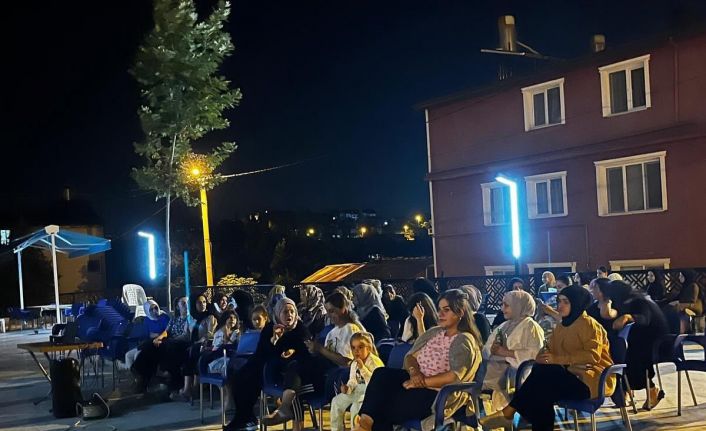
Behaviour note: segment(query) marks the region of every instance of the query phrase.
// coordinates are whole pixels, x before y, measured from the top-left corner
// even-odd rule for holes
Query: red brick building
[[[531,273],[547,267],[586,271],[603,264],[617,270],[657,267],[671,268],[706,266],[706,34],[660,39],[603,51],[575,61],[549,65],[541,72],[498,82],[491,86],[422,103],[426,118],[435,267],[437,276],[512,273],[514,260],[510,253],[508,189],[493,180],[498,172],[514,178],[519,184],[519,210],[522,241],[521,273]]]

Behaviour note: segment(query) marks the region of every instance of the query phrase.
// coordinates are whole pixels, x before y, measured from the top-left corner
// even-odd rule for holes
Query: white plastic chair
[[[142,286],[135,284],[127,284],[123,286],[122,301],[127,304],[134,313],[135,318],[142,316],[145,316],[143,305],[148,299]]]

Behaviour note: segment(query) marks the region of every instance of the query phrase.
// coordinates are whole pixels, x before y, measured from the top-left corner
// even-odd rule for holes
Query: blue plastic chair
[[[281,398],[283,394],[284,390],[281,384],[278,374],[274,368],[275,364],[269,361],[265,366],[263,372],[263,384],[260,399],[260,418],[265,417],[268,413],[268,397]],[[330,401],[322,394],[313,393],[303,396],[301,400],[308,405],[314,427],[322,431],[323,423],[323,409]],[[317,420],[314,410],[318,410],[319,416]],[[267,431],[267,427],[262,425],[263,431]],[[286,423],[284,428],[286,431]]]
[[[407,354],[411,349],[413,345],[406,343],[402,343],[394,346],[390,352],[388,360],[386,364],[387,367],[392,368],[402,369],[404,366],[404,359]]]
[[[224,388],[227,382],[227,373],[210,373],[208,369],[209,362],[214,360],[219,356],[215,354],[213,355],[206,355],[202,354],[198,360],[199,386],[200,415],[201,423],[204,423],[203,405],[203,385],[210,385],[210,391],[212,386],[218,387],[220,392],[221,408],[221,418],[222,426],[226,425],[225,416],[225,407]],[[230,346],[225,346],[217,351],[220,355],[227,354]],[[213,408],[213,403],[212,392],[210,399],[211,404],[211,408]]]
[[[683,334],[676,337],[674,344],[673,354],[674,362],[676,366],[677,374],[677,396],[678,394],[677,412],[680,417],[681,413],[682,401],[681,390],[681,372],[683,371],[686,375],[695,407],[698,404],[688,372],[691,371],[706,372],[706,336],[700,336]],[[703,359],[699,360],[686,360],[683,347],[684,342],[692,342],[701,346],[704,353]]]

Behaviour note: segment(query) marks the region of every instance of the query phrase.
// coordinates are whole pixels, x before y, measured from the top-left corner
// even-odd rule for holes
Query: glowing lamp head
[[[365,235],[366,234],[368,230],[367,227],[364,226],[360,228],[360,232],[361,236]]]
[[[417,223],[421,223],[423,219],[423,216],[419,214],[415,215],[415,220]]]
[[[307,230],[307,234],[310,236],[313,236],[315,234],[315,230],[314,228],[310,228]]]
[[[512,244],[512,254],[515,259],[519,258],[521,253],[520,248],[519,214],[518,203],[518,189],[516,181],[510,179],[502,175],[499,175],[494,179],[498,182],[509,187],[511,220]]]
[[[196,168],[192,168],[190,172],[192,176],[198,177],[201,173],[200,169]]]

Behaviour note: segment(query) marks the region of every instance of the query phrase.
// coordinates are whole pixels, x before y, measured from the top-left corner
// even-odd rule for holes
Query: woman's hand
[[[614,330],[620,330],[624,328],[627,324],[633,321],[633,319],[631,315],[627,314],[619,317],[614,321],[612,326]]]
[[[347,394],[349,393],[349,388],[346,384],[342,384],[340,387],[340,393]]]
[[[412,312],[413,315],[417,321],[423,321],[425,313],[424,309],[419,302],[413,309]]]
[[[276,343],[280,337],[284,334],[284,326],[280,324],[277,324],[273,326],[273,334],[271,338],[271,340],[272,344],[276,344]]]
[[[553,364],[554,362],[554,356],[552,353],[548,352],[543,352],[539,354],[538,354],[536,358],[536,362],[540,364]]]
[[[317,354],[320,350],[322,346],[318,343],[312,340],[305,340],[305,344],[311,354]]]
[[[160,346],[162,342],[162,338],[158,337],[157,337],[152,340],[153,344],[155,347],[159,347]]]
[[[295,351],[294,349],[289,349],[283,352],[282,352],[281,356],[283,359],[287,359],[294,355]]]
[[[494,343],[491,347],[491,354],[498,356],[508,357],[513,355],[512,351],[501,345],[497,343]]]
[[[403,383],[403,387],[406,389],[421,388],[425,387],[424,382],[424,378],[421,374],[420,376],[422,376],[418,379],[411,378]]]

